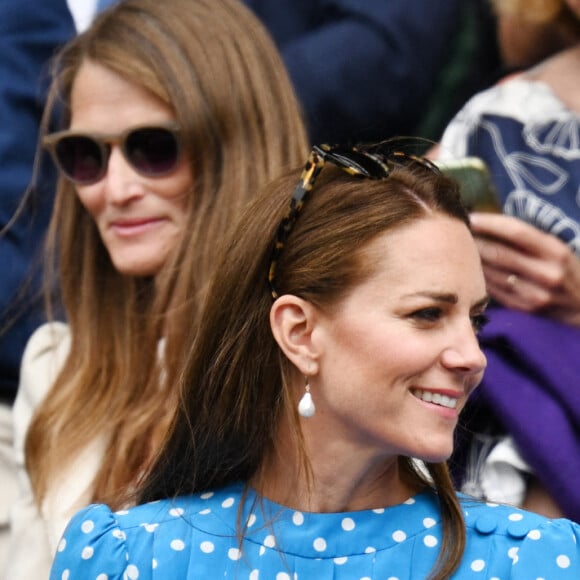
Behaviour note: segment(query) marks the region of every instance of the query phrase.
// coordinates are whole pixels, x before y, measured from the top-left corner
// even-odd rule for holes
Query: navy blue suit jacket
[[[30,181],[38,136],[38,128],[45,98],[48,62],[56,48],[75,34],[74,24],[65,0],[0,0],[0,230],[10,221],[21,201]],[[9,400],[15,396],[18,380],[20,361],[25,344],[31,333],[41,321],[41,301],[32,302],[32,295],[38,292],[38,271],[33,279],[30,269],[36,260],[38,266],[41,241],[45,233],[54,197],[54,174],[43,173],[35,192],[19,219],[0,238],[0,399]],[[23,283],[30,286],[27,296],[17,301]]]
[[[463,0],[286,0],[244,0],[270,31],[281,51],[296,91],[306,113],[311,140],[315,142],[335,142],[383,139],[395,135],[412,133],[423,115],[438,75],[448,60],[450,48],[457,30]]]

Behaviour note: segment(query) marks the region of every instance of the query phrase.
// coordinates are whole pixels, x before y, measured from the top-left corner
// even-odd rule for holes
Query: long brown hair
[[[528,20],[538,22],[548,22],[554,20],[565,4],[565,0],[491,0],[491,3],[497,14],[505,14],[516,15]]]
[[[246,209],[240,223],[224,247],[208,292],[196,340],[192,343],[183,375],[172,374],[172,380],[181,382],[181,402],[170,436],[144,482],[139,501],[148,501],[181,494],[200,492],[259,475],[264,459],[275,452],[277,426],[285,413],[291,422],[302,464],[309,465],[300,432],[299,420],[289,387],[294,370],[275,342],[270,328],[269,317],[272,301],[267,276],[276,229],[288,209],[290,195],[299,178],[298,172],[276,182]],[[405,168],[395,170],[388,179],[379,181],[360,180],[330,166],[323,171],[286,242],[277,265],[276,287],[279,294],[294,294],[325,310],[337,304],[348,291],[373,273],[374,264],[366,257],[365,249],[376,236],[439,211],[468,224],[468,217],[458,195],[456,184],[435,172]],[[443,516],[444,536],[440,556],[433,578],[447,579],[460,563],[465,544],[465,531],[460,508],[445,464],[427,465],[431,481],[417,470],[412,459],[400,457],[403,476],[418,485],[434,485]]]
[[[215,258],[215,248],[229,224],[258,189],[288,166],[296,166],[307,151],[306,135],[298,104],[280,56],[268,34],[249,10],[236,0],[126,0],[100,15],[88,30],[70,42],[57,57],[43,125],[45,133],[57,118],[57,129],[69,127],[71,91],[81,65],[88,61],[104,66],[154,94],[174,111],[185,149],[189,154],[194,184],[187,227],[181,243],[155,280],[126,277],[114,269],[91,216],[82,206],[71,183],[60,177],[48,239],[48,286],[57,279],[71,336],[71,350],[51,391],[36,414],[28,434],[26,449],[27,466],[38,502],[44,498],[51,480],[95,437],[106,437],[106,452],[92,490],[92,499],[118,505],[126,491],[135,483],[173,414],[176,398],[173,390],[160,387],[164,368],[176,368],[196,332],[198,311]],[[166,340],[163,357],[156,356],[161,336]]]

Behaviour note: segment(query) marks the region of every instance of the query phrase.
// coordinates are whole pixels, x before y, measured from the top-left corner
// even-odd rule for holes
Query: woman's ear
[[[319,353],[313,338],[313,333],[317,320],[317,309],[310,303],[293,295],[283,295],[276,300],[272,306],[270,313],[270,324],[274,338],[286,356],[297,368],[304,375],[312,375],[318,372],[318,361]]]

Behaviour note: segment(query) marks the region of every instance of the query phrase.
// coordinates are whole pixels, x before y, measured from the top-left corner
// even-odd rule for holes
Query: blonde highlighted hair
[[[88,30],[71,41],[56,58],[43,128],[45,134],[57,116],[57,129],[69,127],[71,91],[81,65],[88,61],[104,66],[155,95],[173,109],[185,150],[189,155],[194,183],[186,232],[179,246],[155,279],[129,278],[115,270],[92,219],[78,199],[73,185],[60,176],[48,239],[48,287],[57,281],[71,336],[71,350],[52,389],[35,416],[27,435],[26,462],[38,503],[42,501],[56,476],[95,438],[104,437],[106,452],[90,493],[92,501],[105,501],[115,507],[123,503],[147,464],[174,413],[177,398],[171,384],[161,384],[165,368],[177,369],[197,330],[198,314],[221,237],[259,187],[278,175],[284,167],[299,164],[307,150],[307,140],[300,110],[282,61],[269,35],[249,10],[236,0],[124,0],[98,17]],[[156,356],[161,337],[165,344],[163,357]]]
[[[565,0],[491,0],[495,13],[501,16],[505,15],[521,17],[523,19],[538,23],[546,23],[555,20],[565,5]]]

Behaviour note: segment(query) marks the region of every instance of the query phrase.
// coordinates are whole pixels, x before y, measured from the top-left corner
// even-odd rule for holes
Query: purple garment
[[[539,316],[496,308],[491,313],[491,323],[481,337],[489,364],[480,393],[473,398],[463,419],[466,430],[458,435],[473,438],[462,447],[459,439],[456,480],[462,483],[462,478],[477,480],[477,469],[487,449],[479,443],[488,444],[495,431],[493,421],[496,416],[506,431],[514,437],[522,454],[568,517],[580,521],[580,329],[557,323]],[[450,124],[441,139],[441,150],[447,157],[480,156],[487,162],[503,203],[503,212],[518,217],[543,231],[553,234],[566,243],[580,256],[580,198],[577,193],[580,180],[580,115],[568,108],[547,84],[521,75],[500,83],[469,101]]]
[[[479,393],[480,401],[489,406],[514,438],[523,456],[569,518],[580,521],[580,329],[543,317],[494,306],[490,311],[490,322],[481,335],[481,343],[488,359],[488,366]]]

